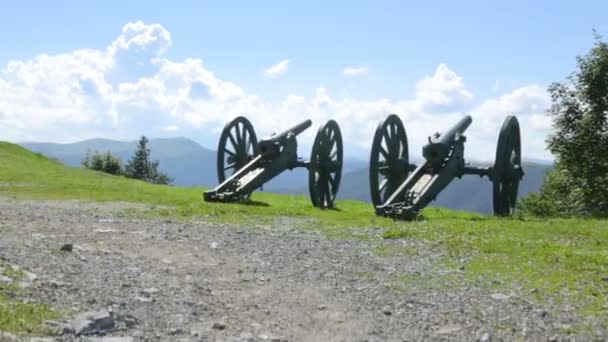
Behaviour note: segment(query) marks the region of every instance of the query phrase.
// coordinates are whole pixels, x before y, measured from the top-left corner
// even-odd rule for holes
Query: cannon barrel
[[[276,134],[268,138],[260,140],[257,145],[257,153],[270,157],[276,155],[279,151],[280,146],[289,135],[290,133],[296,136],[300,134],[310,127],[311,127],[312,123],[311,119],[307,119],[296,125],[278,134]]]
[[[447,131],[441,134],[437,133],[433,136],[429,138],[429,142],[423,146],[423,156],[425,159],[433,164],[437,164],[443,162],[448,155],[455,142],[457,135],[463,134],[472,122],[472,118],[468,115],[459,121]]]
[[[276,134],[268,138],[264,139],[263,139],[259,142],[266,141],[273,142],[277,142],[282,140],[287,137],[288,133],[292,133],[296,136],[300,134],[310,127],[311,127],[312,123],[311,119],[307,119],[296,125],[278,134]]]

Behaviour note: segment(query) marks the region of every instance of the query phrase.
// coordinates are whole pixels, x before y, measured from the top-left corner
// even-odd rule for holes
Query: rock
[[[92,232],[99,233],[108,233],[119,232],[116,229],[108,228],[104,229],[96,229]]]
[[[288,341],[279,337],[274,335],[268,334],[263,334],[258,336],[260,340],[265,341],[275,342],[279,342]]]
[[[498,301],[505,300],[507,300],[511,298],[511,296],[509,295],[504,294],[500,293],[494,293],[496,294],[491,294],[491,298]]]
[[[220,330],[225,330],[227,326],[222,322],[215,322],[212,326],[213,329]]]
[[[61,329],[58,329],[58,333],[62,335],[70,335],[75,333],[74,327],[70,324],[64,324]]]
[[[16,335],[11,334],[11,333],[0,331],[0,341],[5,342],[18,342],[19,340]]]
[[[168,333],[171,335],[176,335],[185,333],[184,332],[184,330],[178,327],[173,328],[169,329]]]
[[[135,340],[131,337],[118,337],[105,336],[101,337],[89,337],[83,340],[83,342],[132,342]]]
[[[57,342],[60,341],[52,337],[32,337],[27,340],[29,342]]]
[[[96,311],[86,312],[78,315],[72,320],[71,325],[76,335],[86,335],[104,332],[111,330],[115,328],[115,321],[111,313],[106,310]]]
[[[61,251],[68,252],[72,252],[73,250],[73,244],[69,243],[67,243],[63,245],[62,246],[60,249]]]
[[[148,303],[153,302],[153,298],[144,296],[136,296],[135,299],[139,302],[144,303]]]
[[[252,334],[245,332],[244,334],[243,332],[237,340],[239,342],[255,342],[256,340],[254,336]]]
[[[46,326],[51,327],[59,327],[61,324],[61,322],[52,320],[44,320],[43,322]]]
[[[153,288],[147,288],[142,290],[141,293],[146,296],[149,297],[150,297],[155,294],[159,292],[159,289],[157,288],[151,287]]]
[[[482,336],[480,337],[479,342],[490,342],[490,337],[489,333],[485,332],[484,332]]]
[[[457,325],[446,325],[437,330],[435,333],[441,335],[446,335],[454,333],[459,331],[463,328],[461,326]]]
[[[124,324],[127,328],[131,328],[138,324],[138,320],[135,316],[127,314],[126,315],[122,315],[119,317],[117,319]]]
[[[9,284],[13,282],[13,279],[11,278],[0,274],[0,283],[2,283]]]
[[[56,289],[60,287],[63,287],[69,284],[66,283],[61,281],[51,280],[47,282],[47,284],[48,286],[54,289]]]

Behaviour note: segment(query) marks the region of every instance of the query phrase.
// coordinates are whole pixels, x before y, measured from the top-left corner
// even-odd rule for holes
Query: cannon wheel
[[[248,163],[252,159],[257,143],[257,138],[253,126],[249,120],[244,117],[240,116],[225,125],[220,138],[217,153],[217,168],[218,180],[220,184],[237,171]]]
[[[381,123],[377,127],[373,140],[371,152],[369,172],[369,179],[371,199],[374,207],[378,206],[386,202],[386,201],[407,177],[409,173],[409,157],[407,135],[401,119],[396,114],[391,114]]]
[[[313,206],[321,208],[333,208],[341,177],[343,161],[343,145],[341,131],[336,121],[330,120],[318,130],[313,144],[309,167],[309,192]]]
[[[496,152],[496,157],[492,172],[493,190],[493,203],[495,216],[505,216],[512,215],[515,209],[519,183],[523,176],[523,171],[521,165],[521,150],[520,129],[518,121],[515,116],[508,116],[502,125],[498,140]]]

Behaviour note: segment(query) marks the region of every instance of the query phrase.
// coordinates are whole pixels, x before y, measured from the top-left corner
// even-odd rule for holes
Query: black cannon
[[[219,185],[215,188],[204,193],[204,201],[217,202],[234,202],[247,200],[255,189],[261,188],[264,184],[284,171],[299,167],[306,167],[309,171],[309,191],[311,200],[314,206],[321,208],[332,208],[338,191],[342,171],[343,157],[343,149],[341,132],[338,125],[334,120],[330,120],[318,130],[313,144],[311,156],[309,161],[302,160],[297,155],[297,142],[296,137],[312,125],[312,120],[306,120],[282,133],[273,135],[269,138],[258,141],[252,124],[244,117],[237,117],[225,126],[220,137],[217,155],[217,170]]]
[[[425,161],[419,166],[409,163],[408,141],[403,123],[397,115],[392,114],[377,127],[372,146],[369,171],[371,199],[377,214],[398,219],[410,220],[415,219],[422,209],[428,205],[454,178],[469,175],[488,176],[493,183],[493,203],[495,216],[510,216],[515,208],[519,183],[524,174],[521,162],[521,148],[519,122],[515,116],[508,116],[503,124],[499,135],[494,165],[486,167],[472,167],[465,162],[464,155],[465,131],[472,122],[471,116],[466,116],[444,133],[436,133],[428,138],[428,143],[421,149]]]

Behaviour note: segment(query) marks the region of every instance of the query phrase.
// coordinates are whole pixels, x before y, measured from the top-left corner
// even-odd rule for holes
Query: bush
[[[104,152],[102,153],[98,151],[91,151],[89,150],[85,158],[82,162],[83,166],[88,169],[104,172],[110,174],[116,175],[120,175],[123,173],[122,168],[122,163],[120,158],[113,156],[110,151]]]

